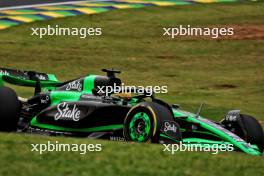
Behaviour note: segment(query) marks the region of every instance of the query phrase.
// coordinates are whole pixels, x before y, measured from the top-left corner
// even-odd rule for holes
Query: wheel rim
[[[129,134],[132,141],[143,142],[143,141],[147,141],[147,139],[149,139],[151,124],[150,118],[148,114],[144,112],[137,112],[132,118],[129,124]]]

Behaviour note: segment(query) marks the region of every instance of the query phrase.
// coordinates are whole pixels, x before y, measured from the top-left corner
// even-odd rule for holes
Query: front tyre
[[[239,116],[239,122],[238,120],[230,121],[226,119],[222,120],[221,122],[225,127],[227,129],[234,133],[243,139],[247,142],[251,144],[257,145],[258,149],[259,147],[260,152],[263,152],[264,146],[264,134],[263,129],[259,122],[253,117],[249,115],[241,114]]]
[[[126,117],[124,123],[124,137],[126,141],[130,141],[148,143],[152,142],[153,143],[159,143],[160,135],[160,130],[164,121],[173,121],[173,116],[167,107],[161,105],[155,102],[143,102],[131,108]]]
[[[20,109],[20,103],[16,94],[13,90],[7,87],[1,87],[0,90],[0,131],[8,132],[15,131],[17,128],[17,124],[19,119]]]
[[[264,134],[262,126],[260,124],[254,117],[247,115],[242,114],[240,117],[245,129],[246,133],[244,137],[246,141],[252,144],[253,144],[257,145],[261,152],[263,152],[264,146]]]

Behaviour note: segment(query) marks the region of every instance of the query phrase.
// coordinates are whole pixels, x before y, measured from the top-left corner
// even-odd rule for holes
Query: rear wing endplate
[[[13,69],[1,68],[0,69],[0,87],[5,82],[16,85],[23,86],[31,87],[35,87],[37,82],[39,82],[41,87],[52,87],[57,85],[60,84],[55,75],[51,74],[42,73],[33,71],[22,71]]]

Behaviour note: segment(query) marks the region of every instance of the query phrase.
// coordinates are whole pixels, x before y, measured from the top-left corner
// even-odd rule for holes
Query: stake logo
[[[66,88],[67,91],[74,90],[78,91],[82,91],[82,85],[80,81],[74,81],[70,83],[69,83],[67,87]]]
[[[177,132],[177,128],[175,124],[174,126],[174,123],[166,122],[164,124],[164,132],[172,131],[172,132],[176,133]]]
[[[57,106],[57,111],[58,111],[55,115],[55,120],[63,119],[67,120],[69,119],[74,121],[78,121],[80,120],[81,112],[76,106],[76,104],[74,104],[72,108],[68,106],[70,105],[65,102],[61,103]]]

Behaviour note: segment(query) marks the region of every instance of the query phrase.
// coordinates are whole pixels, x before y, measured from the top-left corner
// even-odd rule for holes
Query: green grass
[[[264,2],[258,3],[242,3],[218,4],[168,7],[154,7],[141,9],[119,10],[93,16],[81,16],[23,25],[18,27],[8,29],[0,32],[0,59],[1,67],[9,67],[55,73],[62,81],[90,73],[101,74],[100,69],[112,67],[124,70],[120,76],[127,85],[167,85],[169,89],[169,94],[157,96],[169,102],[181,104],[184,109],[195,112],[200,102],[207,102],[207,106],[201,114],[214,119],[220,119],[227,110],[240,108],[243,112],[256,116],[260,120],[264,120],[264,111],[263,107],[264,89],[263,85],[264,79],[264,40],[205,40],[201,39],[189,40],[173,40],[162,36],[163,32],[162,28],[181,24],[185,25],[202,26],[242,24],[247,25],[264,25]],[[0,146],[0,175],[85,175],[89,174],[104,175],[135,175],[139,174],[150,175],[214,175],[218,174],[233,175],[263,175],[263,162],[261,158],[235,153],[228,153],[216,155],[205,153],[198,153],[180,152],[173,156],[163,153],[161,147],[156,145],[140,145],[88,140],[67,138],[58,138],[59,141],[73,143],[92,142],[103,142],[103,152],[97,153],[90,153],[84,156],[74,153],[50,153],[42,155],[30,152],[30,143],[40,142],[44,143],[55,138],[9,134],[0,134],[1,141]],[[40,39],[35,36],[31,36],[31,27],[43,27],[49,24],[64,27],[102,27],[103,35],[99,37],[90,37],[86,39],[80,39],[76,37],[47,37]],[[23,88],[19,88],[21,95],[30,96],[33,92]],[[217,88],[223,84],[236,86],[234,88]]]
[[[2,67],[11,67],[55,73],[62,81],[90,73],[102,74],[99,69],[113,67],[123,70],[121,77],[127,85],[167,85],[170,93],[160,96],[169,102],[181,104],[184,109],[195,111],[200,102],[208,102],[207,111],[204,111],[204,115],[209,115],[218,120],[228,109],[241,108],[244,112],[257,116],[260,120],[264,115],[263,102],[264,87],[259,84],[263,81],[263,40],[224,40],[220,41],[198,40],[172,40],[162,36],[163,32],[162,28],[182,24],[190,24],[194,26],[208,26],[220,24],[224,25],[235,24],[263,24],[263,13],[264,7],[263,3],[235,4],[231,3],[226,5],[222,4],[186,6],[159,8],[151,8],[128,10],[119,10],[93,16],[82,16],[24,25],[6,30],[0,32],[0,58]],[[51,36],[40,39],[36,36],[31,36],[31,27],[43,27],[49,25],[65,27],[102,27],[103,35],[99,37],[89,37],[83,40],[76,37]],[[215,89],[214,86],[222,84],[228,84],[238,86],[233,89]],[[31,96],[32,92],[22,90],[22,95]]]
[[[209,153],[191,152],[178,152],[173,155],[163,151],[163,147],[158,145],[142,144],[128,144],[120,142],[99,141],[71,138],[60,138],[40,136],[35,136],[11,134],[0,134],[1,141],[0,146],[0,158],[1,164],[0,175],[11,175],[32,176],[36,175],[40,176],[75,175],[83,176],[90,175],[114,175],[180,175],[225,175],[229,176],[238,175],[244,176],[253,174],[256,175],[263,175],[263,157],[255,157],[240,153],[222,153],[215,155]],[[32,148],[31,144],[47,144],[47,141],[51,141],[53,144],[57,141],[61,144],[91,144],[102,143],[102,152],[89,152],[85,155],[81,155],[77,152],[47,152],[41,155],[37,152],[31,152]]]

